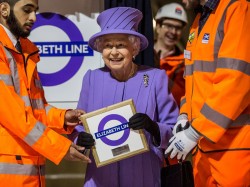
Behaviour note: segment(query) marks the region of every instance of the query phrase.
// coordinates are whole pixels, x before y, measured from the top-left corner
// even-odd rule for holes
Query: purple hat
[[[143,16],[141,12],[137,9],[129,7],[114,7],[116,8],[111,8],[104,11],[98,16],[97,21],[97,22],[101,28],[101,31],[92,36],[89,40],[89,45],[92,49],[97,51],[97,49],[95,43],[96,39],[101,36],[109,34],[125,34],[132,35],[136,36],[140,38],[141,46],[140,51],[144,50],[148,45],[148,41],[146,37],[143,35],[137,32],[138,28],[138,26]]]

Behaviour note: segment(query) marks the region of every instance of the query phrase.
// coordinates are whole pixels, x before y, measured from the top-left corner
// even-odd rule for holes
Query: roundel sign
[[[106,145],[115,146],[117,146],[123,144],[128,139],[130,132],[127,121],[123,116],[116,114],[112,114],[105,116],[100,122],[98,128],[98,132],[94,134],[96,139],[100,138]],[[123,135],[115,140],[109,139],[108,136],[109,135],[119,132],[122,131],[123,131]],[[114,120],[119,122],[119,125],[115,126],[111,128],[105,128],[105,126],[110,120]]]
[[[37,15],[37,20],[34,25],[32,32],[34,32],[39,29],[42,30],[38,34],[46,38],[50,38],[49,41],[36,41],[34,42],[38,48],[41,58],[45,58],[52,63],[56,63],[54,59],[62,57],[67,61],[61,69],[57,69],[53,72],[49,72],[47,73],[39,71],[39,75],[41,79],[43,86],[54,86],[59,85],[67,81],[73,77],[77,73],[79,69],[82,65],[85,56],[93,56],[93,50],[88,47],[88,42],[84,40],[81,32],[78,28],[75,23],[66,17],[56,13],[41,13]],[[48,30],[53,29],[59,32],[63,32],[67,37],[66,38],[70,41],[66,41],[65,39],[53,41],[53,39],[57,37],[57,33],[55,32],[52,33]],[[43,32],[43,27],[46,27],[46,32]]]

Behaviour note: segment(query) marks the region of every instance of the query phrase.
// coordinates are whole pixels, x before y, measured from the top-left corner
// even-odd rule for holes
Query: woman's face
[[[131,43],[128,38],[128,35],[124,34],[112,34],[104,36],[103,37],[103,49],[102,54],[105,65],[113,72],[123,73],[131,69],[132,61],[133,56],[135,55],[135,51]]]

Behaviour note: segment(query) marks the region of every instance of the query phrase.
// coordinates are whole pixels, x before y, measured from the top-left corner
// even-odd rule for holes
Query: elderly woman
[[[93,187],[97,186],[110,187],[126,187],[130,186],[139,187],[156,187],[160,186],[160,170],[163,163],[163,151],[167,146],[168,141],[172,134],[171,130],[175,123],[178,115],[178,108],[171,94],[168,89],[168,80],[165,71],[140,65],[136,65],[133,61],[137,54],[148,46],[148,40],[141,34],[136,31],[139,23],[142,18],[142,14],[139,10],[128,7],[117,7],[106,10],[100,14],[97,20],[101,27],[101,31],[90,38],[89,43],[91,48],[101,53],[106,67],[94,70],[89,70],[85,75],[83,79],[82,88],[78,104],[78,108],[82,109],[89,112],[129,99],[133,99],[137,113],[129,119],[129,127],[133,129],[143,129],[149,145],[150,151],[135,156],[98,168],[92,163],[87,166],[85,181],[84,187]],[[86,146],[88,138],[84,137],[84,133],[80,133],[77,143]],[[73,139],[83,130],[83,126],[78,126],[70,137]]]

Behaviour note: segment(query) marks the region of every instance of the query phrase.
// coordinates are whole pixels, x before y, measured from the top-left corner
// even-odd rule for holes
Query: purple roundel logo
[[[112,120],[116,120],[120,122],[122,124],[127,123],[127,120],[123,117],[117,114],[112,114],[105,116],[100,122],[98,128],[98,132],[103,131],[106,124],[108,122]],[[120,145],[125,142],[128,138],[130,133],[130,129],[128,128],[123,131],[123,133],[122,137],[116,140],[110,140],[107,136],[103,137],[101,137],[101,140],[106,144],[111,146],[115,146]]]
[[[81,32],[78,28],[72,21],[65,17],[59,14],[53,13],[41,13],[37,15],[37,20],[33,27],[33,31],[39,27],[48,25],[52,26],[57,27],[66,33],[70,40],[70,42],[34,42],[38,47],[38,49],[40,45],[42,47],[50,45],[51,50],[53,46],[57,51],[53,53],[47,54],[40,54],[40,56],[70,56],[70,59],[65,67],[58,71],[53,73],[44,73],[38,72],[41,79],[43,86],[53,86],[61,84],[72,78],[78,71],[81,66],[83,62],[84,56],[93,56],[93,51],[89,48],[90,53],[86,54],[81,53],[75,54],[67,54],[67,51],[75,46],[79,48],[83,45],[83,42],[87,47],[87,42],[84,42]]]

